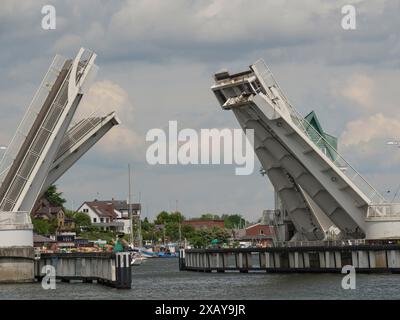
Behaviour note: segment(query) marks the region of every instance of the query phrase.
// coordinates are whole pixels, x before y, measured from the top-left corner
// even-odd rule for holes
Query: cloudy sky
[[[398,112],[400,97],[400,0],[341,1],[307,0],[303,1],[231,0],[164,0],[110,1],[102,0],[68,1],[22,1],[2,0],[0,11],[0,106],[1,110],[0,143],[6,145],[10,139],[54,55],[74,56],[80,47],[90,48],[98,54],[97,63],[100,68],[96,80],[81,106],[83,115],[95,109],[117,112],[123,124],[116,128],[72,168],[57,184],[68,200],[68,206],[76,208],[83,200],[118,198],[127,199],[127,166],[130,162],[134,171],[134,199],[138,201],[140,192],[145,214],[152,219],[160,210],[174,210],[178,199],[178,208],[188,217],[206,213],[240,213],[250,220],[257,220],[263,209],[273,207],[272,187],[257,171],[251,176],[235,176],[232,165],[194,166],[151,166],[146,163],[146,133],[153,128],[167,128],[169,120],[177,120],[179,128],[240,128],[232,113],[220,109],[210,90],[213,74],[224,68],[234,71],[241,71],[261,57],[266,61],[291,102],[303,115],[314,109],[327,132],[340,137],[340,150],[351,163],[391,200],[400,182],[400,149],[386,145],[386,141],[400,138],[400,116]],[[341,7],[351,3],[356,7],[357,29],[348,31],[341,28]],[[42,30],[42,7],[48,3],[56,8],[56,30]]]

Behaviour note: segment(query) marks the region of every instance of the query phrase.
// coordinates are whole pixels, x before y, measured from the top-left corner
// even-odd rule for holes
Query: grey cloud
[[[210,91],[213,73],[222,68],[240,71],[259,58],[265,59],[292,103],[304,114],[314,108],[327,132],[341,136],[351,122],[367,119],[380,112],[387,118],[398,119],[396,82],[400,79],[400,21],[399,17],[400,1],[256,1],[179,1],[116,1],[94,0],[50,1],[57,8],[57,30],[42,31],[40,8],[49,1],[16,1],[4,0],[0,12],[0,73],[0,106],[4,114],[0,138],[5,139],[11,136],[54,54],[74,55],[80,46],[90,48],[98,53],[99,74],[98,81],[108,81],[120,87],[126,94],[126,107],[119,110],[125,126],[142,138],[150,128],[166,128],[169,120],[179,120],[179,127],[208,128],[239,127],[232,114],[220,109]],[[150,216],[167,207],[178,198],[185,213],[192,215],[208,211],[245,213],[247,217],[256,220],[262,209],[273,206],[272,191],[265,179],[256,173],[248,177],[234,177],[230,167],[149,167],[145,161],[146,143],[119,150],[116,155],[104,151],[105,145],[100,143],[83,158],[59,183],[69,201],[74,203],[95,197],[97,192],[106,197],[127,197],[126,168],[128,162],[132,163],[136,171],[135,190],[141,190]],[[380,136],[347,148],[341,148],[357,169],[373,180],[381,190],[396,184],[394,177],[398,155],[384,147],[385,136]],[[360,75],[365,75],[375,80],[376,91],[373,101],[380,101],[381,105],[362,108],[342,91]],[[349,32],[340,29],[341,5],[354,3],[358,11],[357,30]],[[385,160],[380,156],[385,151]]]

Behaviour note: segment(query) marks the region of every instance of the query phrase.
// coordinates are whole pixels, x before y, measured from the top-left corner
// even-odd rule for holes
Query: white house
[[[92,225],[100,228],[103,230],[111,230],[128,234],[130,234],[131,226],[131,221],[129,217],[129,210],[132,210],[132,218],[135,219],[140,218],[140,213],[141,205],[136,203],[131,205],[131,209],[126,201],[113,199],[109,201],[100,201],[96,200],[89,202],[85,202],[79,207],[77,211],[87,214],[90,218]]]

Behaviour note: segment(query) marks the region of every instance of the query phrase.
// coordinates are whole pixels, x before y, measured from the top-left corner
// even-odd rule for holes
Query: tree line
[[[241,215],[237,214],[227,215],[229,214],[218,215],[210,213],[203,214],[200,217],[187,219],[181,212],[173,212],[161,211],[151,223],[147,217],[140,221],[142,239],[154,242],[176,242],[185,240],[195,247],[204,247],[210,245],[212,242],[220,244],[226,241],[232,236],[231,230],[245,227],[249,222],[244,219]],[[113,239],[116,235],[112,232],[101,231],[92,225],[89,216],[84,213],[67,210],[64,206],[65,200],[55,186],[51,186],[47,191],[44,196],[52,206],[58,206],[63,208],[66,216],[73,220],[75,225],[74,231],[79,235],[94,240],[101,238],[105,240]],[[34,227],[34,231],[39,234],[47,235],[56,233],[58,225],[57,219],[52,220],[32,219]],[[218,228],[196,229],[191,226],[181,223],[186,220],[222,220],[224,223],[224,228]],[[138,237],[138,231],[139,221],[134,221],[134,236]]]

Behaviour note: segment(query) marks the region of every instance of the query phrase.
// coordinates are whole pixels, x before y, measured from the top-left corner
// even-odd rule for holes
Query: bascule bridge
[[[0,281],[31,281],[33,277],[33,234],[30,213],[36,202],[44,193],[50,185],[54,183],[99,140],[113,127],[121,123],[114,112],[101,116],[94,115],[71,124],[74,116],[95,75],[97,67],[94,63],[96,56],[94,52],[81,48],[75,58],[69,59],[57,55],[52,62],[23,118],[6,150],[0,164],[0,254],[1,260]]]
[[[243,130],[254,129],[254,150],[265,172],[275,189],[284,207],[284,213],[297,230],[293,240],[325,240],[327,227],[334,227],[340,230],[338,237],[342,239],[400,239],[400,204],[388,203],[384,198],[356,169],[352,167],[336,149],[332,140],[323,135],[291,105],[264,62],[260,60],[252,65],[244,72],[233,74],[225,71],[215,74],[212,89],[222,109],[232,111]]]

